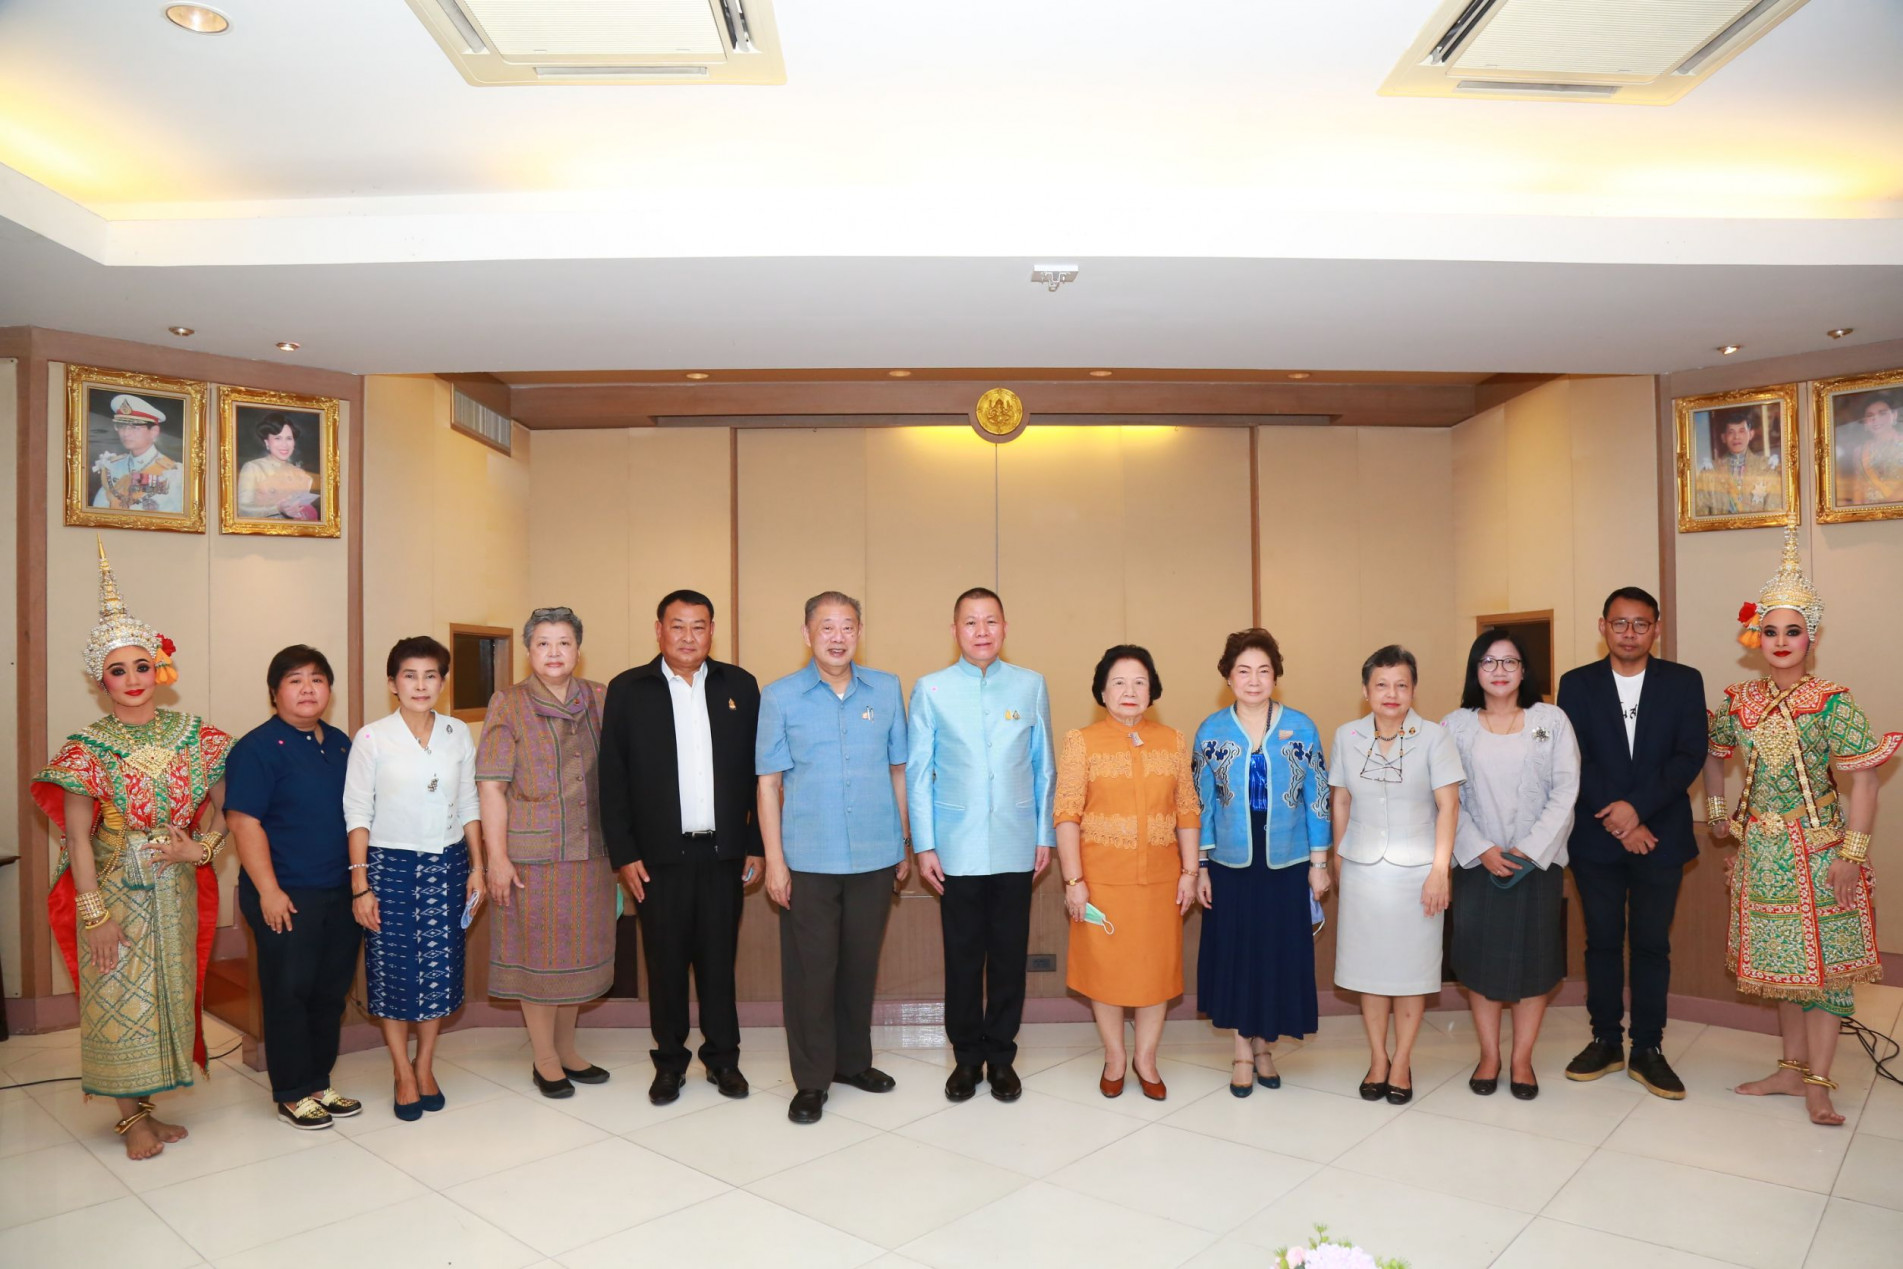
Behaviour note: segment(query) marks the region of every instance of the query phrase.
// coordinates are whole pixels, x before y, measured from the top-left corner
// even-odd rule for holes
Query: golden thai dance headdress
[[[171,658],[176,646],[153,627],[131,616],[121,598],[102,540],[98,544],[100,580],[99,587],[100,618],[91,632],[84,654],[85,667],[89,677],[96,681],[103,679],[105,658],[115,650],[129,645],[144,649],[152,654],[158,683],[165,686],[177,681],[177,673]]]
[[[1786,529],[1782,560],[1778,571],[1768,580],[1755,601],[1745,604],[1738,615],[1743,628],[1738,637],[1740,644],[1754,649],[1761,644],[1761,624],[1764,615],[1776,609],[1792,609],[1804,618],[1809,635],[1814,639],[1820,631],[1824,613],[1824,603],[1804,573],[1798,549],[1798,530],[1793,526]]]

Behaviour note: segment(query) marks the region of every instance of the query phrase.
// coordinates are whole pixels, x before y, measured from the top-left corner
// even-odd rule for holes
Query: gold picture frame
[[[341,534],[339,441],[340,405],[335,399],[240,387],[219,388],[220,533],[337,539]]]
[[[64,522],[67,526],[203,533],[205,528],[203,500],[204,437],[207,385],[199,382],[69,363],[66,370],[66,481]]]
[[[1815,381],[1811,386],[1818,523],[1903,519],[1903,367],[1894,370]]]
[[[1795,525],[1799,514],[1799,477],[1797,467],[1798,391],[1795,383],[1675,399],[1675,443],[1679,533]]]

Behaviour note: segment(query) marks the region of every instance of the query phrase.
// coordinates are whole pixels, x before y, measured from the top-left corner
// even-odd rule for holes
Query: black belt
[[[716,839],[717,833],[714,829],[709,831],[685,832],[681,833],[684,841],[710,841]]]

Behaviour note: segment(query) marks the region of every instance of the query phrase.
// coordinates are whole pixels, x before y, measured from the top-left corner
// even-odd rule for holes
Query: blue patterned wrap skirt
[[[369,1012],[378,1018],[416,1022],[439,1019],[459,1009],[464,1002],[465,933],[460,923],[469,871],[468,848],[460,842],[438,854],[372,847],[368,853],[367,885],[377,895],[381,932],[365,934],[365,965]]]

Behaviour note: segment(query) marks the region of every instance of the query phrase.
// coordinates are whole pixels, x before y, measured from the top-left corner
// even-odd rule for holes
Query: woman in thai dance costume
[[[129,1159],[146,1159],[186,1136],[186,1129],[155,1117],[152,1095],[193,1084],[192,1063],[206,1064],[200,1013],[203,979],[216,923],[217,895],[211,861],[222,841],[222,776],[230,737],[195,716],[157,708],[156,689],[176,681],[170,640],[128,614],[100,546],[100,617],[84,651],[87,673],[110,696],[111,712],[69,738],[31,785],[33,798],[66,837],[49,903],[49,920],[79,994],[81,1084],[87,1094],[114,1097]],[[202,819],[208,831],[192,836]]]
[[[1842,1019],[1853,1012],[1853,983],[1880,979],[1867,858],[1878,793],[1875,770],[1903,745],[1903,733],[1878,734],[1843,686],[1810,674],[1806,665],[1822,624],[1823,602],[1802,573],[1795,528],[1787,530],[1782,566],[1755,601],[1742,609],[1740,643],[1763,650],[1769,677],[1727,687],[1724,706],[1712,715],[1705,778],[1709,827],[1717,839],[1741,837],[1741,854],[1726,866],[1731,892],[1727,958],[1739,991],[1778,1001],[1783,1054],[1775,1074],[1737,1087],[1740,1095],[1804,1095],[1812,1123],[1840,1126],[1845,1120],[1832,1106],[1830,1073]],[[1733,817],[1724,803],[1724,760],[1742,747],[1745,766],[1744,793]]]

